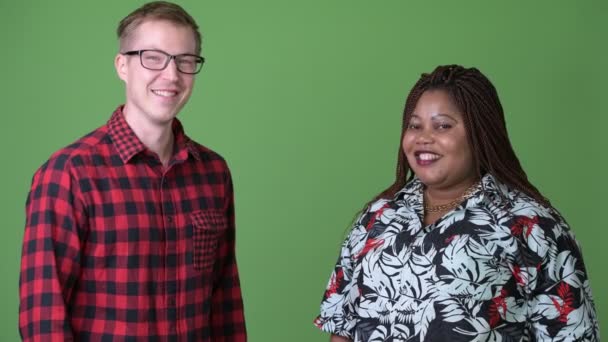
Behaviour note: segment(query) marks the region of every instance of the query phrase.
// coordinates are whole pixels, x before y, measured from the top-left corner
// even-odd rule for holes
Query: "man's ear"
[[[128,70],[127,60],[127,56],[126,56],[122,54],[118,53],[115,58],[114,64],[118,77],[122,80],[126,82]]]

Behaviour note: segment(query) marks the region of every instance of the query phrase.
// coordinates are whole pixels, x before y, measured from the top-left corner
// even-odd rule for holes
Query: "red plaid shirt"
[[[168,167],[164,169],[157,156],[148,151],[127,124],[119,107],[106,125],[56,153],[36,172],[26,206],[26,224],[22,254],[20,282],[20,334],[27,341],[246,341],[242,300],[234,249],[235,235],[232,181],[227,165],[219,155],[189,139],[178,120],[174,120],[175,149]]]

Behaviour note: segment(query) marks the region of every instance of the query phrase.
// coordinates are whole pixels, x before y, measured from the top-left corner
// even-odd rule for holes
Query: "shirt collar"
[[[505,201],[509,201],[513,196],[508,187],[495,179],[495,177],[490,174],[485,174],[474,190],[469,198],[473,201],[468,201],[467,206],[474,205],[486,201],[490,201],[498,205],[506,204]],[[423,200],[424,184],[415,176],[411,181],[406,184],[403,189],[397,192],[394,199],[397,200],[406,200],[408,204],[414,207],[423,206]]]
[[[120,105],[113,113],[107,124],[110,137],[122,161],[126,164],[136,155],[146,150],[145,146],[135,134],[124,118],[123,109],[124,106]],[[185,160],[189,154],[199,161],[201,158],[200,153],[194,142],[185,135],[183,127],[180,121],[174,117],[172,124],[172,129],[175,137],[174,156],[175,160]]]
[[[499,206],[510,206],[511,202],[514,197],[514,193],[510,190],[508,186],[501,182],[497,180],[492,174],[487,174],[482,177],[482,179],[474,196],[480,197],[480,201],[486,200],[491,202]]]

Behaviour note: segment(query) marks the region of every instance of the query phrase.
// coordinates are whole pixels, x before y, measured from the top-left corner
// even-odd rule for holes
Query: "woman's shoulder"
[[[516,225],[520,221],[524,226],[528,226],[532,229],[538,229],[543,232],[557,238],[566,234],[570,234],[570,227],[560,212],[548,202],[544,203],[521,191],[502,184],[500,186],[503,190],[505,200],[509,215],[511,215]]]
[[[486,175],[482,180],[482,184],[485,195],[489,197],[495,204],[507,209],[511,213],[518,216],[534,216],[553,217],[557,215],[560,220],[561,216],[555,208],[548,203],[542,203],[538,200],[520,190],[506,184],[498,180],[494,177],[490,175]]]

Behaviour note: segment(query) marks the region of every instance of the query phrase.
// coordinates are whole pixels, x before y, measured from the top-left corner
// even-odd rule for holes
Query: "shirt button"
[[[175,306],[176,300],[175,302],[175,298],[169,298],[168,301],[168,305],[171,306]]]
[[[173,217],[172,216],[168,216],[167,219],[168,222],[171,223],[173,222]]]

